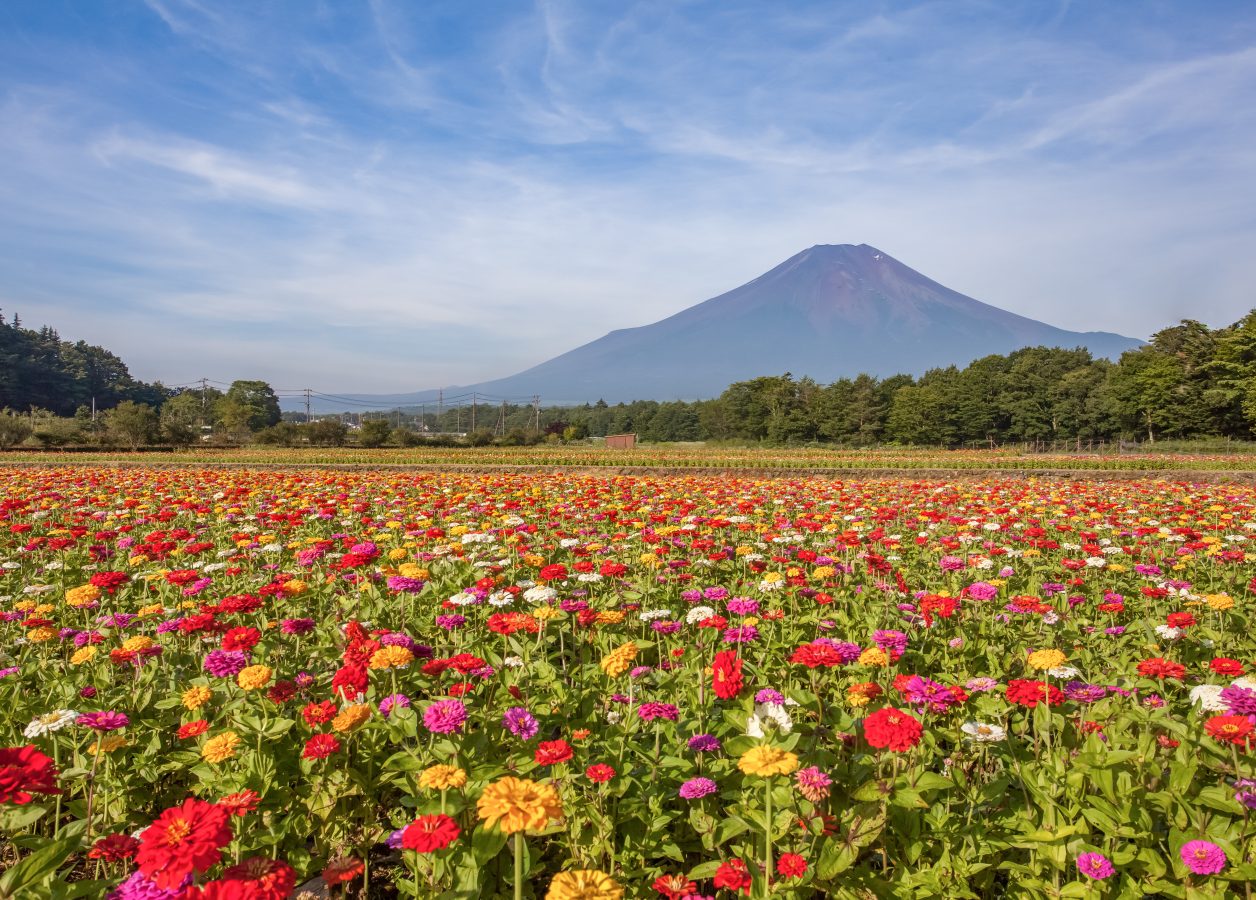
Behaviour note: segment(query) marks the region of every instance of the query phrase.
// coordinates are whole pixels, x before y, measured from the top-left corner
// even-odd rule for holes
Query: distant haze
[[[523,403],[536,394],[544,405],[607,401],[699,399],[717,396],[732,382],[788,372],[824,383],[863,373],[884,377],[901,373],[919,375],[931,367],[962,366],[983,355],[1007,353],[1026,346],[1086,347],[1095,355],[1114,359],[1142,342],[1113,333],[1068,331],[983,303],[943,286],[872,246],[818,245],[797,254],[751,282],[654,323],[616,331],[510,377],[444,389],[446,398],[476,393]],[[439,393],[430,390],[409,394],[350,398],[387,407],[435,402]],[[343,408],[324,402],[321,409]]]

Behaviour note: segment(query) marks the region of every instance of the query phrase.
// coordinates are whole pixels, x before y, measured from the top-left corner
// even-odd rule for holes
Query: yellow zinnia
[[[206,741],[202,748],[201,753],[203,759],[211,763],[220,763],[235,756],[237,748],[241,742],[240,736],[232,731],[226,731]]]
[[[529,829],[541,830],[552,820],[560,819],[563,813],[560,797],[553,785],[507,776],[487,786],[477,802],[478,814],[488,828],[498,827],[504,833],[511,834]]]
[[[138,652],[148,649],[153,646],[153,638],[142,635],[138,635],[127,639],[122,645],[123,650],[131,652]]]
[[[87,584],[68,590],[65,595],[66,602],[71,606],[77,607],[87,605],[98,600],[101,594],[100,589],[91,584]]]
[[[598,870],[572,870],[556,874],[552,880],[545,900],[621,900],[624,890],[611,876]]]
[[[110,753],[126,745],[127,742],[124,736],[117,734],[109,734],[94,742],[89,746],[88,751],[91,755],[96,756],[102,753]]]
[[[1231,609],[1234,605],[1234,600],[1229,596],[1225,594],[1209,594],[1204,597],[1206,603],[1209,608],[1213,610],[1220,611]]]
[[[345,732],[353,730],[364,722],[371,716],[372,706],[368,704],[356,704],[344,707],[336,716],[332,722],[333,729],[338,732]]]
[[[886,653],[878,647],[870,647],[862,652],[858,659],[858,664],[873,667],[885,667],[888,663],[888,657]]]
[[[181,701],[185,708],[191,711],[197,710],[211,699],[212,693],[208,687],[203,685],[195,685],[185,690],[181,696]]]
[[[40,626],[32,629],[26,634],[27,640],[31,643],[41,643],[53,639],[57,634],[56,629],[44,626]]]
[[[445,790],[452,788],[462,788],[467,782],[467,774],[463,769],[453,766],[437,764],[429,767],[420,774],[419,783],[422,788],[427,789]]]
[[[636,644],[630,641],[617,648],[603,658],[599,664],[602,669],[609,677],[617,677],[628,670],[636,656],[638,649]]]
[[[265,687],[270,681],[273,673],[270,667],[261,664],[246,667],[237,674],[237,685],[245,690],[255,690]]]
[[[1030,667],[1041,670],[1056,668],[1063,665],[1067,660],[1066,654],[1057,649],[1042,649],[1029,654],[1027,662]]]
[[[405,667],[414,660],[414,654],[404,646],[387,646],[376,651],[371,657],[369,663],[369,669],[387,669],[395,667]]]
[[[76,665],[80,665],[89,661],[97,654],[97,647],[89,645],[76,650],[70,659],[71,664]]]
[[[760,745],[745,752],[738,761],[738,767],[744,774],[762,777],[768,777],[781,774],[790,774],[798,768],[799,761],[796,754],[768,745]]]

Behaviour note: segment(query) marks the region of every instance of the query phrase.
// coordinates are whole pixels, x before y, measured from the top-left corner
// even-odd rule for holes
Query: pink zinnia
[[[1194,874],[1208,875],[1220,873],[1227,865],[1227,858],[1223,850],[1217,845],[1207,841],[1197,840],[1185,843],[1180,850],[1180,856],[1186,866]]]
[[[424,712],[424,723],[428,730],[434,733],[445,734],[460,732],[467,718],[467,713],[463,703],[455,699],[435,701]]]
[[[813,803],[818,803],[829,796],[832,779],[817,767],[813,766],[801,769],[796,773],[796,782],[800,793]]]
[[[112,731],[126,727],[129,723],[128,717],[124,714],[112,711],[86,713],[79,715],[76,720],[77,725],[84,726],[100,732]]]
[[[1076,867],[1080,873],[1092,879],[1101,880],[1108,878],[1115,874],[1115,868],[1109,859],[1100,853],[1082,853],[1076,860]]]

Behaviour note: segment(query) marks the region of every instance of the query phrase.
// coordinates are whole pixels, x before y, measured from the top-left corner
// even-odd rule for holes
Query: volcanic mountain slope
[[[749,283],[647,326],[618,330],[515,375],[478,384],[446,389],[446,395],[476,391],[501,397],[540,396],[543,404],[707,398],[718,395],[732,382],[788,372],[824,383],[863,372],[882,377],[898,373],[920,374],[931,367],[962,365],[987,354],[1006,353],[1027,346],[1086,347],[1097,357],[1115,358],[1142,342],[1112,333],[1067,331],[991,306],[947,288],[869,245],[818,245],[799,253]],[[432,402],[435,391],[374,398],[390,404]]]

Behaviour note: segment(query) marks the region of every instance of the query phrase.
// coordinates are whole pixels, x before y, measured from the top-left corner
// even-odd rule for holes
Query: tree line
[[[883,378],[862,374],[823,385],[788,372],[734,383],[717,398],[700,401],[605,403],[535,409],[527,405],[401,409],[320,417],[308,423],[300,413],[281,414],[277,396],[265,381],[236,380],[225,392],[208,386],[178,391],[132,380],[122,360],[100,347],[62,341],[49,327],[34,331],[0,320],[0,446],[27,443],[186,444],[201,440],[299,445],[413,445],[419,443],[514,444],[569,441],[633,431],[646,441],[747,441],[783,445],[793,444],[978,446],[1025,442],[1047,444],[1212,437],[1250,439],[1256,436],[1256,309],[1234,324],[1217,330],[1190,319],[1156,333],[1147,344],[1123,354],[1117,362],[1093,358],[1087,350],[1035,347],[983,357],[969,364]],[[93,416],[86,403],[93,397],[99,416]]]

